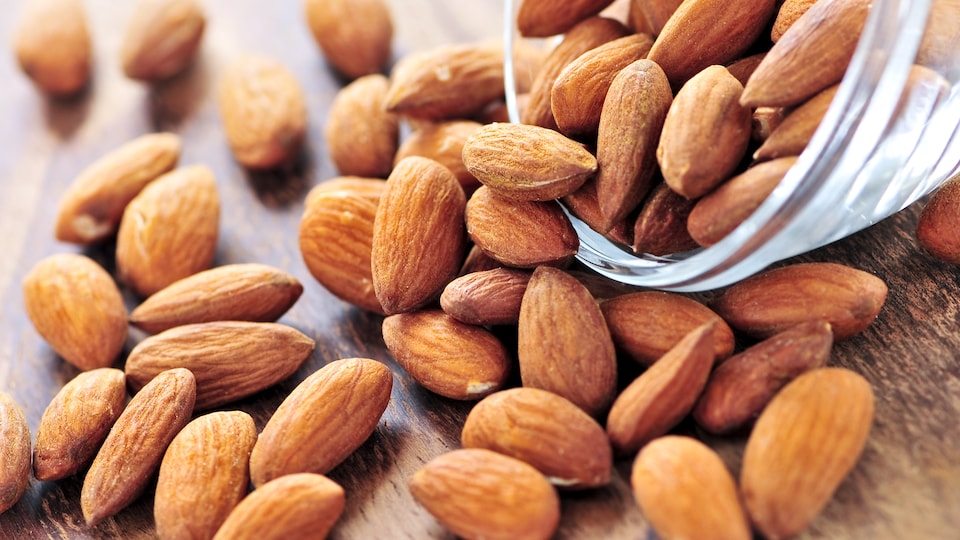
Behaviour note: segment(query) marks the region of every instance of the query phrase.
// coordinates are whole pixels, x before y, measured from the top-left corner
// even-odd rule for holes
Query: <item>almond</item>
[[[309,473],[299,473],[280,477],[259,487],[242,500],[229,515],[214,537],[214,540],[275,540],[307,536],[324,539],[342,514],[345,504],[344,489],[325,476]]]
[[[647,366],[651,365],[679,343],[690,332],[710,322],[714,323],[714,354],[716,363],[730,356],[734,349],[734,335],[729,326],[709,308],[693,299],[679,294],[659,291],[639,291],[612,297],[602,302],[600,306],[616,346],[633,360]]]
[[[597,169],[597,159],[582,145],[553,130],[531,125],[497,123],[486,125],[475,131],[464,145],[462,157],[467,170],[481,182],[502,196],[514,199],[544,201],[561,197],[577,190]]]
[[[710,322],[688,333],[682,340],[624,389],[613,403],[607,418],[606,429],[614,451],[623,456],[635,453],[650,441],[666,433],[683,419],[691,411],[707,380],[713,361],[714,340],[713,336],[715,323]]]
[[[124,73],[129,78],[151,82],[170,78],[183,71],[197,54],[205,30],[206,18],[202,8],[196,0],[140,0],[136,5],[121,45],[121,61]]]
[[[657,256],[665,256],[694,249],[699,246],[690,235],[687,225],[688,217],[697,202],[678,194],[663,182],[656,185],[643,203],[634,223],[633,242],[632,247],[635,253]]]
[[[731,432],[752,422],[780,389],[799,375],[809,370],[821,367],[829,360],[833,339],[830,325],[824,321],[811,321],[799,324],[758,343],[731,357],[713,371],[693,412],[693,417],[697,423],[711,433],[720,434]]]
[[[465,215],[467,232],[471,240],[492,258],[512,267],[531,268],[541,265],[563,265],[571,260],[579,248],[579,240],[575,230],[559,205],[553,201],[514,201],[499,196],[490,188],[483,186],[475,191],[467,203]]]
[[[392,373],[384,364],[370,359],[350,358],[331,362],[306,378],[285,398],[262,430],[250,458],[250,471],[253,484],[258,487],[282,475],[304,472],[324,474],[338,465],[371,436],[389,402],[393,381]]]
[[[188,423],[174,438],[166,450],[160,465],[154,500],[154,519],[158,536],[162,539],[185,538],[212,538],[226,518],[247,492],[249,477],[248,460],[257,436],[256,426],[250,414],[239,411],[219,411],[200,416]]]
[[[611,336],[599,307],[585,286],[570,275],[558,269],[542,266],[535,270],[528,284],[522,300],[518,330],[518,353],[520,373],[523,386],[551,391],[569,400],[593,416],[601,414],[613,400],[617,382],[616,354]]]
[[[866,329],[879,314],[887,295],[887,286],[881,279],[864,271],[840,264],[815,262],[794,264],[764,271],[732,286],[711,302],[711,308],[733,327],[757,338],[765,338],[804,321],[823,319],[830,323],[835,341],[848,338]]]
[[[16,29],[13,44],[14,52],[20,67],[40,90],[56,97],[73,95],[86,87],[90,78],[93,50],[82,0],[35,0],[25,4]]]
[[[607,226],[606,219],[602,214],[600,209],[595,176],[586,182],[574,192],[561,198],[564,208],[572,215],[595,231],[603,231]],[[606,232],[601,233],[603,237],[610,241],[627,247],[633,243],[633,222],[629,217],[613,224]]]
[[[711,448],[693,438],[672,435],[655,439],[641,450],[634,461],[631,476],[631,483],[636,501],[660,538],[701,538],[750,540],[752,536],[747,516],[740,502],[736,483],[723,461]]]
[[[22,410],[10,394],[0,391],[0,514],[14,506],[25,493],[30,478],[31,458],[31,440],[28,423]]]
[[[551,109],[558,127],[562,133],[575,138],[593,138],[597,133],[604,99],[613,80],[620,70],[635,61],[644,58],[650,49],[653,41],[651,37],[645,34],[633,34],[605,43],[585,52],[569,63],[558,75],[551,90]]]
[[[773,43],[777,42],[790,26],[814,4],[817,0],[783,0],[778,9],[776,17],[772,26],[770,36]]]
[[[466,202],[465,195],[456,178],[449,170],[431,159],[413,156],[406,158],[398,163],[387,180],[387,186],[376,212],[372,242],[371,269],[375,294],[385,313],[390,314],[414,310],[437,298],[446,284],[456,276],[466,251],[466,239],[464,217]]]
[[[83,516],[88,527],[92,527],[104,519],[112,516],[136,500],[145,489],[160,465],[164,453],[175,436],[190,419],[196,394],[195,379],[189,370],[179,368],[162,372],[135,394],[110,430],[84,478],[80,499]]]
[[[611,4],[613,0],[572,0],[559,4],[546,0],[521,0],[516,16],[517,29],[523,37],[548,37],[563,33],[567,31],[579,22],[590,16],[595,15]]]
[[[446,287],[440,297],[440,304],[443,311],[461,322],[476,325],[513,325],[518,324],[521,301],[530,277],[530,272],[509,268],[496,268],[488,270],[469,273],[450,282]]]
[[[393,22],[387,3],[382,0],[306,0],[305,5],[306,20],[312,35],[327,61],[338,71],[347,77],[353,79],[380,72],[389,62],[392,48]]]
[[[466,275],[472,273],[504,267],[504,264],[494,259],[482,251],[479,247],[474,244],[469,249],[460,271],[460,276]]]
[[[66,361],[79,369],[84,370],[110,366],[117,358],[125,343],[127,335],[127,312],[120,292],[112,277],[98,264],[86,256],[75,254],[54,254],[37,262],[23,279],[23,297],[27,314],[38,334]]]
[[[603,218],[600,231],[608,231],[636,208],[650,191],[659,176],[656,151],[665,119],[674,96],[665,74],[655,63],[642,58],[626,66],[615,76],[606,94],[599,120],[597,143],[597,159],[599,171],[596,177],[598,202]]]
[[[314,341],[295,329],[282,324],[258,322],[220,321],[178,326],[144,339],[130,351],[125,366],[128,384],[138,390],[167,369],[188,368],[196,377],[196,410],[204,410],[235,401],[269,387],[293,374],[311,354],[314,348]]]
[[[398,162],[408,156],[420,156],[432,159],[445,166],[453,172],[468,197],[480,185],[479,181],[469,172],[463,162],[462,155],[463,146],[469,138],[482,125],[477,122],[469,120],[451,120],[425,125],[411,133],[398,148],[394,160]]]
[[[210,267],[215,256],[219,232],[220,203],[215,178],[206,166],[196,165],[175,170],[162,176],[148,185],[127,205],[118,231],[116,251],[117,270],[120,280],[128,284],[141,296],[149,296],[177,281]]]
[[[33,474],[39,481],[57,480],[73,475],[92,461],[111,428],[125,407],[127,399],[126,382],[123,371],[113,368],[100,368],[80,373],[61,388],[45,409],[37,429],[33,458]]]
[[[764,160],[788,156],[799,156],[808,144],[826,113],[839,87],[838,83],[823,90],[805,102],[790,111],[753,154],[754,160]]]
[[[547,539],[552,537],[558,526],[560,517],[560,502],[555,490],[543,475],[533,467],[517,459],[484,449],[474,448],[455,450],[432,459],[412,476],[408,483],[413,498],[442,524],[458,536],[473,539]]]
[[[55,230],[56,240],[80,244],[90,244],[103,240],[116,233],[125,207],[146,185],[174,168],[180,156],[181,144],[179,137],[171,133],[153,133],[140,136],[98,159],[83,169],[63,194],[60,200]]]
[[[802,375],[786,386],[770,403],[758,419],[746,444],[741,471],[740,484],[745,505],[756,528],[768,538],[783,538],[795,535],[804,530],[827,504],[835,491],[855,465],[865,445],[874,417],[874,396],[869,383],[860,375],[842,368],[821,368]]]
[[[545,475],[550,482],[560,488],[583,489],[606,485],[610,481],[612,466],[612,451],[602,426],[573,403],[553,393],[534,388],[513,388],[491,394],[476,404],[467,417],[462,430],[461,439],[464,448],[484,448],[519,459],[531,465]]]
[[[236,60],[227,67],[221,78],[218,96],[219,109],[228,143],[236,160],[243,166],[253,169],[269,169],[291,162],[300,152],[306,129],[307,114],[304,96],[297,79],[287,68],[273,59],[263,56],[245,56]]]
[[[915,232],[917,240],[921,247],[937,259],[955,265],[960,265],[960,230],[955,226],[960,215],[960,176],[955,176],[940,186],[923,206],[918,219]]]
[[[385,110],[385,99],[390,83],[383,74],[372,74],[360,77],[338,91],[331,104],[324,128],[325,139],[334,165],[341,175],[349,175],[369,177],[386,177],[392,170],[394,155],[397,151],[399,135],[399,117]]]

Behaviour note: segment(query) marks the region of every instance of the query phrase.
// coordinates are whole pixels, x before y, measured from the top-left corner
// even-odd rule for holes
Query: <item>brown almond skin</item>
[[[234,157],[242,166],[252,169],[269,169],[290,163],[299,155],[306,130],[307,114],[304,95],[298,81],[291,71],[274,59],[265,56],[252,55],[239,57],[226,67],[221,77],[217,98],[226,137]]]
[[[355,186],[343,189],[326,188],[321,183],[308,194],[299,228],[299,249],[307,269],[316,280],[335,296],[362,309],[377,313],[383,313],[383,309],[375,293],[371,265],[373,245],[374,222],[380,198],[387,184],[378,179],[372,185],[369,180],[363,184],[370,194]]]
[[[420,156],[433,159],[445,166],[453,172],[468,198],[480,185],[480,182],[469,172],[463,162],[462,151],[464,145],[468,139],[482,124],[471,120],[449,120],[425,125],[414,131],[403,141],[397,150],[394,159],[396,163],[408,156]]]
[[[609,17],[595,16],[579,22],[566,33],[561,43],[551,50],[531,84],[528,103],[521,113],[521,120],[523,124],[535,125],[550,129],[557,129],[551,107],[551,90],[556,79],[562,70],[572,61],[585,52],[611,40],[623,37],[632,32],[622,23]]]
[[[665,183],[678,193],[689,199],[696,199],[708,193],[732,174],[746,153],[752,130],[751,109],[739,105],[739,99],[744,87],[722,66],[712,65],[699,72],[687,81],[678,92],[665,118],[656,154]]]
[[[325,476],[309,473],[298,473],[280,477],[259,487],[242,500],[229,515],[213,539],[218,540],[281,540],[293,538],[325,538],[342,515],[345,504],[345,496],[343,488]]]
[[[729,358],[712,372],[705,388],[692,414],[693,418],[702,427],[713,434],[723,434],[733,432],[752,422],[780,389],[801,374],[812,369],[823,367],[829,359],[833,341],[830,325],[824,321],[811,321],[796,325],[752,346]]]
[[[697,202],[685,198],[674,191],[664,183],[660,182],[654,187],[649,195],[643,202],[634,224],[632,247],[635,253],[665,256],[690,250],[699,247],[688,232],[687,219]]]
[[[878,315],[889,291],[883,280],[864,271],[835,263],[815,262],[793,264],[761,272],[730,287],[711,302],[710,307],[734,328],[759,339],[768,337],[801,322],[823,319],[830,323],[835,341],[846,339],[866,329]]]
[[[690,298],[674,293],[658,291],[639,291],[612,297],[602,302],[600,306],[616,346],[634,360],[646,366],[652,365],[684,338],[688,333],[709,322],[714,322],[714,352],[715,362],[719,362],[731,355],[735,344],[733,331],[719,316],[706,306]]]
[[[314,341],[294,328],[282,324],[265,322],[218,321],[178,326],[144,339],[130,351],[124,367],[128,383],[134,390],[141,388],[163,371],[178,367],[191,369],[196,378],[196,410],[206,410],[235,401],[269,387],[293,374],[311,354],[314,348]]]
[[[488,255],[474,243],[468,251],[460,271],[459,276],[464,276],[476,272],[480,272],[504,267],[503,263],[499,262]]]
[[[606,94],[599,120],[597,147],[598,172],[596,176],[598,202],[603,219],[602,230],[607,232],[637,207],[653,187],[659,175],[656,153],[664,122],[674,96],[665,74],[654,62],[642,59],[629,64],[615,75]]]
[[[197,54],[205,30],[206,18],[202,8],[197,0],[140,0],[127,27],[121,47],[121,62],[124,73],[128,78],[150,82],[160,81],[173,77],[186,69]]]
[[[860,374],[841,368],[821,368],[802,375],[782,389],[761,414],[746,443],[740,477],[740,483],[743,500],[755,527],[768,538],[786,538],[800,533],[814,520],[855,465],[865,445],[874,417],[874,396],[870,385]]]
[[[333,164],[341,175],[387,178],[392,168],[399,141],[399,117],[385,110],[385,101],[390,83],[386,76],[376,73],[359,77],[339,90],[331,103],[324,127],[324,135]]]
[[[547,0],[521,0],[516,16],[517,29],[523,37],[547,37],[565,33],[576,24],[590,16],[595,15],[611,4],[613,0],[572,0],[558,4]]]
[[[612,451],[602,426],[573,403],[551,392],[534,388],[512,388],[494,393],[477,403],[466,418],[461,435],[462,447],[467,448],[484,448],[519,459],[535,467],[560,489],[586,489],[605,485],[610,482],[612,465]]]
[[[212,538],[228,515],[247,493],[249,481],[249,456],[257,437],[256,425],[249,414],[239,411],[217,411],[200,416],[190,422],[180,431],[167,448],[160,465],[154,500],[154,519],[158,536],[162,539],[205,539]]]
[[[383,319],[382,332],[385,345],[397,361],[412,378],[430,391],[448,398],[460,400],[478,400],[503,387],[511,371],[511,359],[505,347],[494,334],[484,328],[461,322],[439,310],[424,310],[416,312],[391,315]]]
[[[147,297],[179,280],[208,268],[212,265],[219,236],[220,202],[215,178],[207,166],[195,165],[170,172],[151,182],[127,206],[121,220],[117,237],[116,254],[117,272],[121,281],[131,286],[137,294]]]
[[[467,237],[465,233],[464,218],[466,198],[455,176],[447,168],[428,158],[415,156],[406,158],[397,164],[390,176],[375,215],[372,241],[371,272],[375,294],[386,315],[414,310],[437,298],[447,283],[456,276],[466,251]]]
[[[30,478],[31,460],[31,438],[27,421],[22,410],[10,394],[0,391],[0,514],[14,506],[24,494]]]
[[[136,138],[103,156],[84,168],[72,182],[60,199],[55,229],[55,238],[60,241],[85,245],[101,241],[116,233],[125,207],[147,184],[174,168],[180,156],[181,146],[180,137],[171,133],[150,133]]]
[[[306,21],[313,37],[327,61],[340,73],[351,79],[381,72],[390,60],[394,30],[392,16],[387,3],[382,0],[306,0],[304,4]]]
[[[802,104],[793,109],[784,117],[782,121],[769,135],[755,152],[753,156],[755,160],[764,160],[788,156],[799,156],[809,142],[823,118],[839,87],[838,83],[823,90]]]
[[[445,313],[464,323],[483,326],[506,325],[514,325],[518,323],[522,297],[530,277],[530,272],[511,268],[497,268],[488,270],[469,273],[449,282],[440,297],[440,306]]]
[[[196,394],[196,383],[191,371],[181,368],[176,368],[161,373],[134,395],[111,429],[99,450],[84,478],[80,500],[83,516],[88,527],[93,527],[104,519],[114,515],[137,499],[145,489],[160,465],[164,453],[172,440],[191,417]]]
[[[288,311],[302,294],[303,286],[296,278],[284,271],[267,265],[252,263],[224,265],[198,273],[173,283],[149,297],[131,312],[129,322],[150,333],[157,333],[173,327],[187,324],[225,320],[260,322],[273,322]]]
[[[777,14],[772,27],[770,36],[773,43],[777,42],[790,26],[814,4],[817,0],[784,0],[778,9]]]
[[[74,474],[91,462],[107,435],[126,405],[127,393],[125,376],[123,370],[112,368],[100,368],[80,373],[61,388],[45,409],[37,429],[33,455],[33,469],[35,478],[40,481],[58,480]]]
[[[516,539],[545,540],[552,537],[558,526],[560,517],[560,502],[555,489],[539,471],[520,460],[485,449],[473,448],[453,450],[430,460],[409,479],[408,486],[413,498],[450,531],[462,538],[500,540]]]
[[[93,51],[85,12],[82,0],[38,0],[26,3],[18,21],[13,43],[14,53],[21,69],[31,79],[38,89],[55,97],[67,97],[76,94],[87,86],[92,71]]]
[[[954,177],[940,186],[924,205],[920,213],[915,232],[917,240],[922,248],[937,259],[953,265],[960,265],[960,231],[956,225],[960,211],[960,177]]]
[[[568,136],[580,139],[589,139],[596,136],[605,97],[614,77],[627,65],[646,56],[653,42],[650,36],[641,33],[630,35],[610,41],[585,52],[569,63],[558,75],[551,90],[551,109],[556,123],[560,131]]]
[[[766,52],[760,52],[736,60],[726,65],[728,72],[736,78],[742,85],[746,84],[753,72],[766,55]]]
[[[491,188],[483,186],[474,192],[466,206],[465,219],[468,234],[473,243],[494,259],[510,267],[523,268],[533,268],[539,265],[562,265],[570,261],[576,254],[579,247],[579,239],[574,228],[559,205],[553,201],[516,201],[498,196]]]
[[[655,41],[647,57],[661,66],[674,88],[678,88],[687,80],[708,66],[716,64],[723,65],[740,57],[768,27],[767,23],[775,15],[775,2],[771,0],[741,0],[734,5],[720,0],[695,0],[681,3],[667,21]]]
[[[631,455],[655,438],[665,434],[691,411],[706,382],[713,364],[714,333],[714,323],[710,322],[689,333],[668,352],[624,389],[612,404],[606,423],[606,430],[615,454],[622,456]]]
[[[570,213],[595,231],[601,231],[607,228],[606,221],[600,209],[595,176],[586,182],[576,191],[561,198],[561,202]],[[606,239],[627,247],[633,243],[633,223],[629,217],[613,224],[606,232],[601,233]]]
[[[261,432],[250,458],[251,480],[256,487],[283,475],[302,472],[325,474],[342,462],[372,434],[388,404],[394,377],[385,365],[374,360],[358,358],[350,358],[331,362],[304,379],[282,402]]]
[[[870,0],[819,0],[800,16],[773,46],[747,82],[740,100],[741,104],[751,107],[764,106],[792,106],[803,102],[819,92],[839,82],[845,72],[857,44],[871,4]]]
[[[534,271],[523,296],[518,327],[518,356],[522,385],[551,391],[569,400],[592,416],[597,416],[607,409],[616,391],[617,374],[616,355],[612,338],[599,308],[586,287],[570,275],[559,269],[541,266]]]
[[[36,263],[23,280],[24,307],[37,333],[66,361],[81,370],[88,370],[112,365],[120,353],[127,337],[127,311],[118,287],[111,276],[98,264],[84,255],[63,253],[49,256]]]
[[[710,538],[720,540],[748,540],[752,538],[749,521],[740,501],[735,480],[720,457],[709,447],[693,438],[670,435],[653,440],[640,451],[633,463],[631,475],[632,490],[639,506],[661,538]]]
[[[575,191],[598,170],[596,158],[581,144],[555,131],[537,126],[518,124],[497,123],[486,125],[476,130],[465,143],[462,154],[464,165],[480,182],[494,190],[501,196],[518,200],[544,201],[558,198]]]

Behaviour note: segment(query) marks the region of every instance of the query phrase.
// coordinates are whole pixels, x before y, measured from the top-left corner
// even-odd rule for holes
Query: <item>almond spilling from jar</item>
[[[65,97],[75,94],[87,86],[91,73],[93,51],[86,17],[82,0],[34,0],[23,4],[24,9],[20,16],[13,44],[15,56],[22,70],[40,90],[56,97]]]
[[[187,68],[196,55],[204,33],[206,18],[198,0],[141,0],[136,4],[134,13],[128,24],[121,47],[121,61],[124,72],[129,78],[151,82],[171,78]]]
[[[21,408],[8,393],[0,391],[0,514],[14,506],[25,493],[30,478],[31,458],[31,438],[27,421]]]

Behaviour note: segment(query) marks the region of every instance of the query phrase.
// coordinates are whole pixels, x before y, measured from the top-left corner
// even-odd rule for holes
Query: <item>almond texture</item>
[[[399,138],[399,117],[385,110],[385,100],[390,82],[383,74],[369,74],[356,79],[338,91],[330,106],[324,129],[325,138],[332,161],[341,175],[349,175],[385,178],[391,172]]]
[[[129,78],[153,82],[170,78],[183,71],[196,56],[202,40],[207,19],[198,0],[140,0],[136,5],[133,15],[128,24],[121,47],[121,61],[124,72]]]
[[[76,93],[86,87],[91,75],[93,56],[92,44],[82,0],[37,0],[26,3],[18,21],[13,43],[14,52],[20,67],[40,90],[54,96],[68,96]]]
[[[306,0],[305,5],[306,21],[312,35],[327,61],[338,71],[347,77],[353,79],[380,72],[390,59],[393,31],[393,21],[387,3],[382,0]]]
[[[10,394],[0,391],[0,514],[14,506],[24,494],[30,479],[31,457],[31,438],[27,421],[22,410]]]

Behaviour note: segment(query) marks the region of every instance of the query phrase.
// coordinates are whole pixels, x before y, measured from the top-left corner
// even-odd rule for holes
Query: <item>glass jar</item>
[[[889,217],[929,193],[957,173],[960,162],[960,48],[946,60],[952,65],[936,67],[950,84],[950,91],[937,100],[919,90],[910,95],[905,84],[927,26],[937,24],[960,28],[960,20],[940,20],[928,17],[935,0],[874,0],[855,53],[836,94],[817,131],[785,178],[758,209],[730,234],[712,246],[664,257],[636,254],[619,247],[571,215],[581,243],[577,258],[590,269],[617,281],[645,287],[684,292],[711,290],[739,281],[777,261],[801,254],[852,234]],[[509,52],[515,39],[515,0],[505,0],[506,28],[504,39]],[[508,105],[512,121],[519,119],[510,77],[511,69],[506,69]],[[953,7],[948,13],[955,19],[960,8]]]

